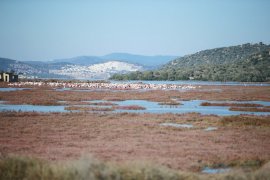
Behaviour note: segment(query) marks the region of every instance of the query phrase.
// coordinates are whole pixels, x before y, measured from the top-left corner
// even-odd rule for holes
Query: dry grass
[[[197,173],[191,173],[172,170],[165,167],[159,166],[149,163],[136,163],[114,164],[106,162],[102,162],[92,158],[81,158],[80,160],[61,163],[51,163],[34,158],[15,156],[9,156],[0,158],[0,179],[10,180],[19,179],[23,179],[34,180],[38,179],[49,180],[68,180],[79,179],[84,180],[88,179],[95,180],[150,180],[200,180],[212,179],[221,180],[233,180],[237,179],[246,180],[250,179],[255,180],[270,179],[270,163],[265,165],[257,171],[245,172],[240,170],[218,175],[205,175]]]
[[[220,124],[223,126],[232,126],[236,127],[247,126],[251,126],[255,127],[259,126],[264,127],[270,127],[270,117],[268,116],[247,116],[241,115],[243,116],[234,116],[224,117],[220,120]]]

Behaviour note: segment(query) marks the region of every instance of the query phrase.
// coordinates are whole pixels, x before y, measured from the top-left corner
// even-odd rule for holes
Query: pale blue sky
[[[270,41],[270,1],[266,0],[87,0],[0,0],[0,57],[4,57],[21,60],[50,60],[60,58],[65,58],[83,55],[103,55],[114,52],[123,52],[146,55],[183,55],[210,48],[234,45],[250,42],[253,43],[261,41],[269,45]]]

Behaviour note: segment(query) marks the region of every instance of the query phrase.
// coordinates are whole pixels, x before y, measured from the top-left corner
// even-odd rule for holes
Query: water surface
[[[211,174],[226,173],[230,171],[232,169],[228,168],[215,168],[205,167],[202,171],[202,173]]]
[[[224,102],[235,103],[238,101],[213,101],[197,100],[185,101],[181,101],[182,105],[176,106],[164,105],[160,105],[156,102],[152,102],[143,100],[127,100],[125,101],[113,102],[121,106],[136,105],[142,106],[146,108],[145,110],[115,110],[118,112],[129,112],[150,113],[160,114],[165,113],[188,113],[195,112],[200,113],[205,115],[209,115],[210,114],[222,116],[235,115],[245,114],[264,115],[270,115],[270,112],[256,112],[234,111],[230,111],[228,106],[201,106],[200,104],[203,102],[217,102],[222,103]],[[264,101],[242,101],[238,103],[251,103],[260,104],[266,106],[270,106],[270,102]]]
[[[10,88],[0,88],[0,91],[3,92],[15,91],[22,90],[28,90],[32,88],[14,88],[8,87]]]
[[[270,106],[270,102],[264,101],[243,101],[239,102],[235,101],[210,101],[200,100],[182,101],[178,101],[183,104],[175,106],[169,105],[159,105],[158,102],[154,102],[143,100],[136,100],[114,101],[107,101],[100,100],[96,101],[88,101],[91,102],[110,102],[118,105],[119,106],[127,106],[136,105],[141,106],[145,108],[144,110],[133,110],[117,109],[111,112],[115,112],[150,113],[158,114],[169,113],[190,113],[194,112],[203,114],[204,115],[208,115],[210,114],[222,116],[238,115],[242,114],[263,115],[270,115],[270,112],[256,112],[234,111],[230,111],[228,106],[203,106],[199,105],[203,102],[218,103],[224,103],[222,102],[231,103],[245,103],[260,104],[266,106]],[[26,111],[49,112],[70,112],[70,111],[63,109],[69,105],[43,106],[35,105],[20,105],[4,104],[4,102],[0,102],[0,111]],[[114,106],[109,106],[87,105],[79,105],[77,106],[93,107],[91,106],[100,107],[104,107],[109,108]]]

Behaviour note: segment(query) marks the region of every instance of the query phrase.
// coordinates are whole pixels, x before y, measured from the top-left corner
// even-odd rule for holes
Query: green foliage
[[[258,44],[244,44],[244,45],[220,48],[202,51],[194,54],[185,56],[174,60],[165,65],[159,70],[151,71],[138,72],[127,74],[122,75],[118,74],[113,75],[111,79],[122,80],[187,80],[191,79],[197,80],[220,81],[230,81],[253,82],[263,82],[270,81],[270,46],[260,43]]]

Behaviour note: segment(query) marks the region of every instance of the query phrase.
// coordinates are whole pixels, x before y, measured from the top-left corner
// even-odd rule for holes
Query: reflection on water
[[[270,106],[270,102],[264,101],[243,101],[239,102],[235,101],[207,101],[201,100],[181,101],[179,106],[160,105],[156,102],[152,102],[144,100],[136,100],[114,101],[107,101],[99,100],[97,101],[88,101],[91,102],[110,102],[119,106],[129,106],[136,105],[141,106],[145,108],[144,110],[136,110],[116,109],[112,112],[120,112],[153,113],[157,114],[168,113],[188,113],[195,112],[200,113],[206,115],[212,114],[221,116],[236,115],[244,114],[263,115],[270,115],[270,112],[254,112],[234,111],[230,111],[228,106],[203,106],[199,105],[203,102],[218,103],[224,103],[222,102],[231,103],[245,103],[260,104],[266,106]],[[13,111],[26,111],[49,112],[70,112],[65,109],[66,105],[49,106],[27,105],[19,105],[3,104],[3,102],[0,102],[0,111],[10,110]],[[82,105],[91,107],[89,106],[101,107],[100,105]],[[109,108],[114,106],[105,106]]]

